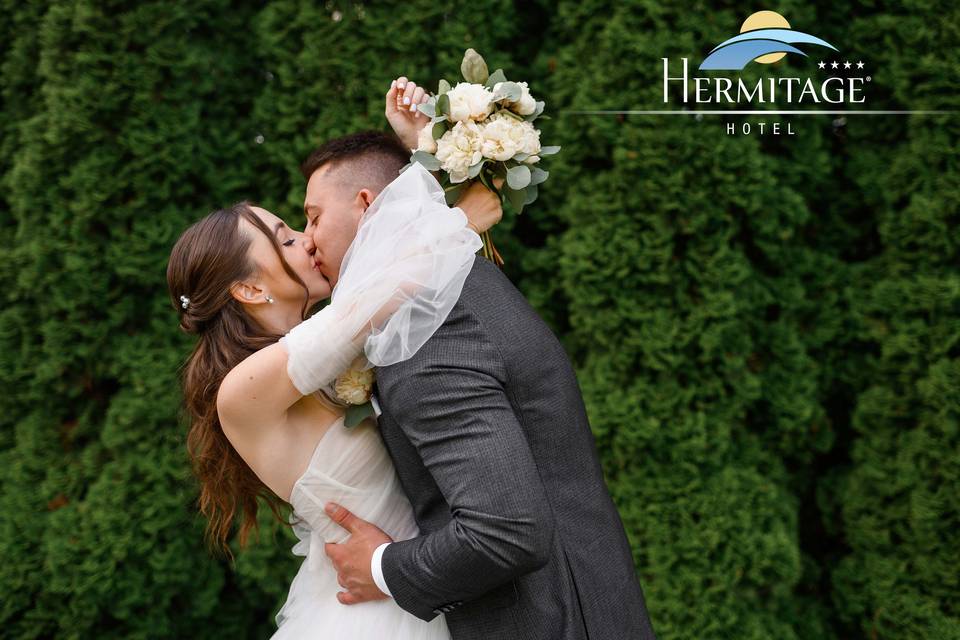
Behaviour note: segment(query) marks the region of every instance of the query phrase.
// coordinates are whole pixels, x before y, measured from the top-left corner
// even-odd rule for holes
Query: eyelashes
[[[293,238],[287,240],[282,243],[282,246],[291,246],[295,241],[295,239]]]

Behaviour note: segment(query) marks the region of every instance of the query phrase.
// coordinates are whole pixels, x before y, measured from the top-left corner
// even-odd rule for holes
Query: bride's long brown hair
[[[281,513],[286,502],[273,493],[252,471],[224,435],[217,413],[216,398],[222,380],[231,369],[251,354],[278,341],[281,335],[267,331],[248,314],[230,292],[232,283],[254,276],[259,266],[247,255],[252,239],[240,229],[240,219],[245,219],[269,239],[286,273],[303,287],[305,295],[301,318],[307,318],[309,295],[307,286],[286,261],[276,238],[251,208],[248,200],[209,214],[185,230],[173,247],[167,268],[167,283],[172,302],[179,315],[181,330],[200,336],[181,371],[184,406],[189,422],[187,446],[193,470],[199,482],[198,509],[208,518],[205,537],[209,549],[222,552],[234,560],[228,544],[231,527],[238,512],[242,510],[239,534],[240,549],[245,548],[251,528],[259,533],[257,522],[258,497],[262,497],[278,521],[287,525]],[[185,308],[181,296],[190,299]]]

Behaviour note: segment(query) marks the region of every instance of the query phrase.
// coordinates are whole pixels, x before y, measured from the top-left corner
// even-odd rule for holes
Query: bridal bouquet
[[[508,82],[501,68],[490,74],[484,59],[471,47],[464,54],[461,70],[464,80],[452,87],[445,79],[440,79],[438,92],[417,108],[430,120],[420,132],[417,148],[410,158],[411,163],[418,162],[430,171],[443,171],[440,182],[444,189],[447,205],[453,205],[464,188],[474,180],[479,180],[520,213],[525,206],[534,202],[538,196],[538,186],[547,179],[549,172],[537,166],[543,156],[555,154],[560,150],[560,146],[540,146],[540,131],[532,124],[538,117],[550,118],[542,114],[545,102],[533,99],[526,82]],[[489,231],[482,233],[485,256],[500,265],[504,262],[490,240]],[[496,176],[504,180],[499,190],[493,181]]]

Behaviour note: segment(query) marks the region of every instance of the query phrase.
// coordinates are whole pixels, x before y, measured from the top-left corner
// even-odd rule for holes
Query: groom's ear
[[[369,189],[363,187],[357,194],[357,203],[361,211],[365,211],[376,198],[376,194]]]

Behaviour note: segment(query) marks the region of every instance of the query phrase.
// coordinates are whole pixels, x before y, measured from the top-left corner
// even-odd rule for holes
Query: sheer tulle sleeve
[[[305,395],[326,387],[361,355],[365,355],[365,368],[392,364],[410,358],[446,319],[461,292],[465,279],[482,244],[479,236],[467,226],[467,218],[462,209],[446,205],[442,186],[421,164],[415,162],[383,189],[361,218],[356,237],[345,255],[329,305],[288,332],[281,340],[288,352],[287,371],[296,388]]]

